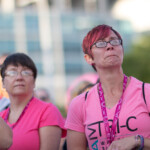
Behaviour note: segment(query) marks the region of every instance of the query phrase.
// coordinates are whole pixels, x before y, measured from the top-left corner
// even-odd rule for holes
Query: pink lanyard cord
[[[103,119],[104,124],[105,128],[105,130],[107,138],[108,143],[111,144],[114,139],[115,135],[116,128],[117,122],[117,121],[119,117],[120,112],[123,99],[123,94],[125,90],[127,83],[127,79],[128,79],[126,75],[124,75],[123,86],[123,90],[122,95],[118,103],[116,108],[114,117],[111,130],[110,131],[109,125],[107,113],[106,108],[105,102],[104,95],[102,88],[101,83],[99,83],[99,97],[101,108]]]

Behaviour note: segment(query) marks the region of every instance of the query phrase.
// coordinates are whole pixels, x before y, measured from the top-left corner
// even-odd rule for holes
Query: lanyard
[[[11,126],[12,130],[17,124],[23,116],[28,107],[30,103],[33,98],[34,97],[32,97],[27,104],[23,110],[21,114],[16,122],[17,123],[15,123]],[[10,109],[9,107],[6,115],[4,119],[6,123],[8,120],[8,118],[10,113]]]
[[[99,97],[101,108],[103,119],[104,124],[105,128],[105,130],[107,138],[108,143],[111,144],[112,141],[114,140],[116,128],[118,117],[119,119],[119,114],[120,112],[123,99],[123,94],[125,90],[127,83],[127,77],[128,76],[124,75],[123,86],[123,92],[121,97],[118,103],[116,108],[114,117],[111,130],[110,131],[109,124],[107,114],[105,102],[103,91],[101,85],[101,83],[99,83]]]

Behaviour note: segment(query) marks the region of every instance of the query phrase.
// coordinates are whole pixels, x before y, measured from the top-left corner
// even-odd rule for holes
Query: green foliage
[[[124,73],[128,75],[129,76],[133,76],[145,82],[150,82],[150,34],[147,34],[143,35],[131,46],[129,54],[128,52],[124,57],[124,61],[123,65]]]
[[[65,118],[66,118],[67,114],[66,110],[64,106],[56,105],[59,110],[60,111],[62,116]]]

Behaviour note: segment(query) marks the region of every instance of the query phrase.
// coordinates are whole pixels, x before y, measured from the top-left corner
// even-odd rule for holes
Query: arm
[[[68,150],[86,150],[87,149],[87,145],[86,138],[84,133],[78,132],[71,130],[67,130],[67,146]]]
[[[8,149],[12,144],[12,134],[13,136],[11,128],[9,128],[9,127],[1,117],[0,118],[0,149]]]
[[[135,137],[136,136],[131,136],[126,138],[125,138],[115,141],[112,142],[108,149],[109,150],[113,150],[115,147],[115,149],[124,150],[131,150],[135,148],[139,148],[141,144],[141,140],[139,138],[136,142]],[[150,139],[148,139],[144,138],[144,146],[143,150],[149,150],[150,148]]]
[[[144,138],[144,149],[142,150],[150,150],[150,139],[146,138]]]
[[[61,137],[62,132],[61,128],[60,128],[56,126],[45,126],[47,127],[43,127],[39,129],[40,139],[40,150],[59,150],[59,148]]]

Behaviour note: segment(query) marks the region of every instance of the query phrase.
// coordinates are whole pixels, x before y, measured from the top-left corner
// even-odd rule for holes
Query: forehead
[[[110,38],[108,39],[118,38],[118,37],[111,29],[109,33],[104,39]]]
[[[110,29],[105,32],[101,32],[99,35],[98,32],[94,41],[96,42],[100,40],[111,39],[115,38],[119,38],[115,33],[113,30]]]
[[[28,67],[17,64],[19,65],[16,65],[11,64],[7,66],[6,70],[11,70],[11,69],[15,70],[16,69],[17,71],[18,67],[20,69],[30,69]]]

